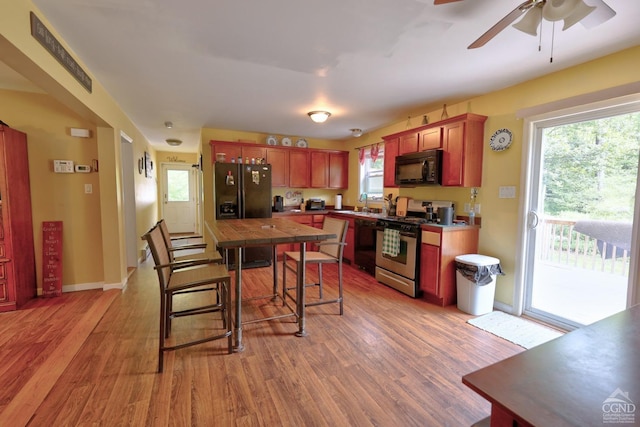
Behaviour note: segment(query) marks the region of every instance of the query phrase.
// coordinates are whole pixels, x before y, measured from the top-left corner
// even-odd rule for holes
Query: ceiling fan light
[[[578,6],[578,3],[582,0],[547,0],[543,7],[542,14],[545,20],[552,21],[557,21],[562,20],[566,18],[573,13],[574,9]]]
[[[513,25],[513,27],[525,33],[535,36],[537,35],[537,30],[542,20],[542,16],[541,11],[539,7],[533,7],[528,11],[520,21]]]
[[[318,111],[312,111],[308,113],[308,115],[311,119],[313,121],[316,123],[324,123],[331,115],[331,113],[327,111],[322,111],[316,110]]]
[[[591,13],[597,8],[586,4],[581,0],[579,0],[577,5],[571,14],[564,19],[563,31],[567,29],[579,22]]]

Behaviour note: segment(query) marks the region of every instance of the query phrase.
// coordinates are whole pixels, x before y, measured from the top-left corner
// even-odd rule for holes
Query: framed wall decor
[[[145,173],[145,177],[150,178],[152,177],[152,171],[153,167],[150,155],[149,153],[145,151],[144,153]]]

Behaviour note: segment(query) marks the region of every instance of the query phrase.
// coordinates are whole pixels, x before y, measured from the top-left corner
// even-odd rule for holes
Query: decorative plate
[[[274,136],[273,135],[269,135],[267,138],[266,143],[267,141],[267,145],[277,145],[278,143],[278,139]]]
[[[302,148],[306,148],[308,147],[308,143],[307,142],[304,138],[297,139],[296,146]]]
[[[507,149],[511,145],[512,141],[512,132],[508,129],[498,129],[492,136],[490,140],[490,148],[495,151],[502,151]]]
[[[289,137],[286,137],[282,138],[282,145],[285,146],[290,146],[292,145],[292,141]]]

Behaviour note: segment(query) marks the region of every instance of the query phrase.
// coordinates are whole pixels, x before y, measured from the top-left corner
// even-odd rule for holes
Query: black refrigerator
[[[261,165],[215,162],[214,167],[214,196],[215,216],[217,220],[249,218],[268,218],[272,217],[271,196],[271,165]],[[253,247],[243,249],[242,268],[262,267],[271,265],[272,259],[272,247]],[[233,251],[228,252],[228,264],[235,267],[235,257]]]

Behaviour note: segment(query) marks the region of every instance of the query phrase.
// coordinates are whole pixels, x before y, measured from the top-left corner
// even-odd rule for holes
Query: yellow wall
[[[141,157],[145,150],[150,152],[155,162],[155,154],[147,141],[78,56],[75,61],[94,79],[92,93],[87,92],[30,34],[30,11],[34,11],[56,38],[65,46],[64,40],[46,18],[29,0],[3,1],[0,17],[0,60],[34,83],[51,97],[36,98],[31,94],[15,95],[23,109],[11,111],[13,126],[26,132],[30,144],[36,144],[44,151],[34,154],[29,171],[41,180],[48,179],[53,194],[60,193],[60,197],[54,200],[50,193],[38,190],[33,194],[32,201],[37,211],[34,216],[34,235],[39,239],[41,225],[35,222],[54,214],[65,221],[65,252],[63,285],[91,286],[91,283],[102,283],[105,288],[122,286],[126,282],[127,274],[124,240],[124,226],[120,156],[120,131],[133,138],[134,158]],[[135,174],[137,235],[141,235],[157,220],[158,210],[155,179],[146,179]],[[65,154],[78,156],[78,161],[98,157],[100,169],[97,174],[64,177],[43,174],[43,163],[60,157]],[[65,129],[72,126],[91,128],[94,136],[84,146],[74,138],[65,137]],[[91,179],[95,192],[89,197],[84,195],[84,181]],[[93,241],[94,249],[86,248],[88,241]],[[44,115],[36,119],[33,112],[39,112]],[[62,204],[56,200],[66,200],[69,204]],[[37,268],[39,275],[42,269],[38,263]],[[82,193],[76,194],[80,184]],[[32,181],[32,187],[41,183]],[[144,246],[138,241],[138,250]],[[23,125],[28,129],[22,129],[16,124]],[[70,184],[58,186],[60,182]],[[96,271],[102,268],[101,274]]]
[[[12,127],[27,134],[28,140],[29,172],[31,187],[36,262],[39,267],[37,271],[38,284],[42,284],[42,221],[63,221],[63,279],[65,284],[102,282],[103,278],[102,245],[100,210],[100,188],[97,173],[80,173],[68,174],[54,173],[52,159],[72,160],[77,164],[91,165],[91,161],[98,158],[98,153],[94,126],[54,100],[46,94],[30,93],[0,90],[0,118]],[[70,136],[69,127],[90,129],[92,138],[79,138]],[[89,253],[93,254],[92,261],[81,263],[73,261]],[[92,194],[85,194],[84,184],[92,184]]]
[[[497,283],[496,300],[509,305],[513,303],[516,247],[518,238],[520,191],[523,121],[515,117],[518,110],[601,90],[639,81],[640,47],[630,49],[508,88],[464,101],[454,105],[446,105],[450,117],[469,112],[488,116],[485,126],[483,161],[483,180],[477,201],[481,206],[482,227],[480,234],[480,253],[499,258],[507,275],[499,277]],[[421,199],[452,200],[456,203],[457,212],[461,213],[463,204],[469,201],[470,190],[466,188],[425,187],[412,189],[395,189],[393,193]],[[358,140],[347,141],[346,146],[356,147],[382,141],[382,136],[405,130],[406,119],[366,135]],[[492,134],[500,128],[509,128],[514,136],[514,141],[508,150],[501,152],[492,152],[487,145]],[[345,194],[346,204],[357,199],[357,173],[350,175],[350,190]],[[414,115],[412,120],[417,128],[423,114],[428,114],[431,124],[439,119],[442,109],[427,111]],[[498,199],[499,186],[515,186],[517,190],[516,199]],[[351,156],[350,170],[357,168],[357,156]]]

